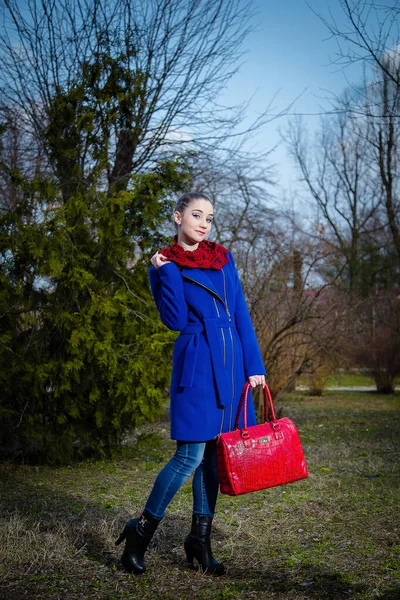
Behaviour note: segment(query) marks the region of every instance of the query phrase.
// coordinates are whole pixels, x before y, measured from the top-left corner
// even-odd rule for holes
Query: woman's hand
[[[266,382],[265,379],[265,375],[254,375],[248,377],[248,380],[252,388],[256,387],[258,385],[262,385],[264,386]]]
[[[156,269],[157,269],[165,264],[167,264],[171,262],[172,261],[167,260],[161,253],[157,252],[151,257],[151,262]]]

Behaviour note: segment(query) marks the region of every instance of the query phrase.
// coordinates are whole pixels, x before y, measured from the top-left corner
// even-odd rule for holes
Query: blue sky
[[[222,99],[227,103],[242,102],[254,95],[249,111],[249,117],[254,116],[265,108],[277,93],[273,104],[274,112],[278,113],[301,95],[292,110],[304,114],[304,120],[310,129],[317,127],[320,118],[313,115],[330,106],[326,98],[330,92],[340,94],[348,85],[346,77],[355,84],[361,76],[361,65],[354,66],[343,71],[331,64],[337,50],[336,40],[329,39],[329,33],[324,25],[312,11],[304,0],[254,0],[254,6],[258,14],[256,19],[257,29],[246,39],[244,47],[246,51],[240,71],[230,83]],[[297,174],[284,147],[280,147],[274,155],[274,161],[278,167],[278,177],[283,187],[288,190],[297,188]],[[253,142],[261,150],[269,149],[279,142],[278,127],[285,127],[286,119],[279,119],[265,126]],[[346,22],[338,0],[309,0],[309,5],[326,16],[331,12],[339,24]]]

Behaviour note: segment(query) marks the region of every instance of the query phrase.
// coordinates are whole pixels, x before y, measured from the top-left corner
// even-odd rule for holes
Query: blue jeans
[[[188,442],[178,441],[176,452],[172,458],[161,471],[157,477],[146,504],[145,509],[157,519],[161,519],[164,515],[165,510],[187,478],[194,472],[192,488],[193,492],[193,513],[213,517],[215,509],[219,485],[217,469],[215,440],[205,442]]]

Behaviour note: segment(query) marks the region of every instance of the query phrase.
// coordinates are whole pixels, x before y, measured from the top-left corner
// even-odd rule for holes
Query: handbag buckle
[[[241,433],[241,437],[245,440],[249,439],[249,434],[247,430],[242,430]]]
[[[273,430],[276,431],[280,431],[280,425],[277,423],[272,422],[271,425]]]

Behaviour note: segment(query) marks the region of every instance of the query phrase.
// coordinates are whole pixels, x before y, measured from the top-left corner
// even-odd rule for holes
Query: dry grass
[[[41,599],[112,599],[123,598],[179,600],[321,599],[394,600],[400,598],[400,574],[398,446],[400,426],[398,397],[385,397],[372,394],[348,393],[317,398],[298,395],[288,396],[280,408],[298,424],[310,471],[308,480],[236,498],[220,496],[213,543],[215,555],[227,564],[228,572],[224,577],[215,578],[188,570],[185,565],[182,541],[190,525],[191,487],[189,482],[175,498],[156,534],[147,556],[148,573],[141,577],[126,574],[119,567],[120,550],[113,543],[126,518],[140,512],[156,474],[174,447],[162,425],[144,430],[123,461],[87,463],[61,468],[53,468],[4,465],[0,466],[0,600]]]

